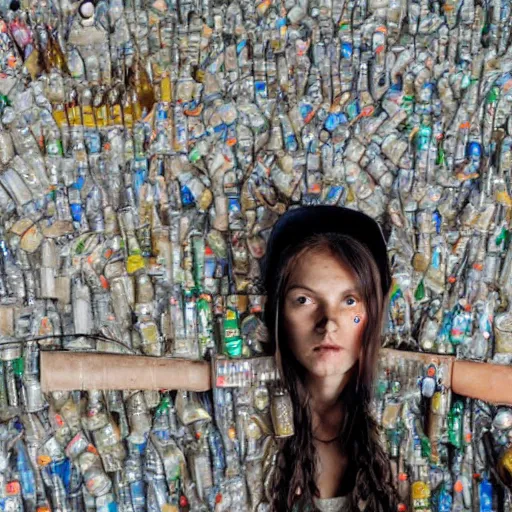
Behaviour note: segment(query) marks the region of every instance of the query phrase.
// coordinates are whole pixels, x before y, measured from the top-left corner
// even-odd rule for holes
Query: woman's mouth
[[[337,352],[342,350],[342,348],[336,345],[328,344],[323,344],[325,345],[320,345],[314,348],[314,352]]]

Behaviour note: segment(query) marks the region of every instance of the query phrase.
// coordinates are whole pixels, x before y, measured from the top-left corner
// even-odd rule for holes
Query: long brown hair
[[[304,384],[305,370],[297,360],[288,346],[284,324],[278,320],[283,314],[283,305],[291,272],[296,263],[306,252],[317,249],[329,250],[344,266],[353,272],[360,285],[368,319],[363,336],[360,356],[352,375],[340,398],[342,413],[339,442],[349,461],[347,475],[351,474],[353,478],[352,490],[349,495],[349,511],[365,510],[369,512],[393,512],[397,510],[398,498],[393,485],[389,461],[380,443],[378,427],[370,411],[370,405],[379,350],[385,301],[382,291],[380,273],[373,257],[365,246],[353,238],[337,233],[323,233],[306,238],[299,245],[288,248],[281,258],[284,262],[273,292],[267,296],[264,319],[270,335],[268,349],[275,354],[277,345],[280,360],[287,364],[280,365],[284,384],[288,389],[293,403],[295,435],[290,438],[278,441],[278,453],[270,491],[272,512],[290,511],[297,501],[314,507],[313,497],[319,495],[315,481],[316,467],[316,452],[312,435],[312,419],[309,404],[310,396]]]

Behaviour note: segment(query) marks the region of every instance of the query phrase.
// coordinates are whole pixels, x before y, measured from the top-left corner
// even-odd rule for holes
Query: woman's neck
[[[347,374],[343,376],[334,376],[326,378],[321,378],[310,376],[306,381],[306,385],[310,396],[309,405],[311,413],[312,427],[312,433],[315,440],[322,442],[335,439],[340,432],[340,426],[343,419],[340,404],[340,397],[351,375]]]
[[[306,376],[306,387],[310,396],[310,406],[313,413],[319,416],[330,413],[335,409],[339,409],[338,404],[341,393],[351,377],[348,372],[342,376],[317,377],[312,375]]]

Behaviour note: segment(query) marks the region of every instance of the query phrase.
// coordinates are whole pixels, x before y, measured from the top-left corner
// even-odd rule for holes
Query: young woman
[[[397,511],[397,496],[393,484],[388,460],[379,440],[379,432],[369,409],[380,342],[381,327],[391,280],[385,241],[377,223],[363,213],[340,207],[322,205],[296,208],[286,212],[275,225],[268,241],[262,272],[267,298],[265,322],[269,332],[269,349],[275,356],[284,384],[290,395],[293,406],[295,435],[276,441],[276,456],[272,471],[267,479],[267,494],[272,512],[347,511],[392,512]]]

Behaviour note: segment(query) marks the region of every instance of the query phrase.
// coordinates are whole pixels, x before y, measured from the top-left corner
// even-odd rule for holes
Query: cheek
[[[312,324],[311,320],[304,313],[298,314],[295,312],[289,312],[285,311],[283,315],[283,331],[285,334],[289,347],[296,357],[300,356],[305,347],[310,343]]]
[[[354,348],[356,348],[359,354],[359,350],[362,344],[362,340],[364,331],[366,327],[367,322],[366,318],[364,318],[357,324],[353,324],[355,325],[353,335]]]
[[[354,308],[353,310],[345,312],[342,317],[342,322],[340,322],[340,327],[343,331],[345,335],[344,338],[346,348],[358,353],[362,343],[362,337],[368,321],[367,316],[365,313],[364,308]],[[355,321],[356,317],[359,317],[359,322]]]

